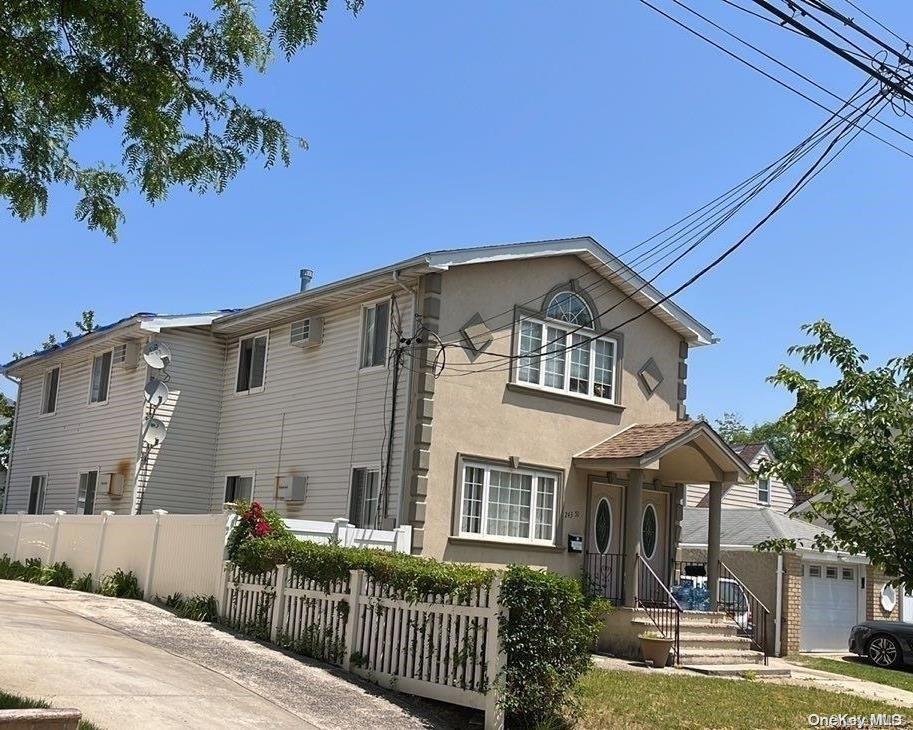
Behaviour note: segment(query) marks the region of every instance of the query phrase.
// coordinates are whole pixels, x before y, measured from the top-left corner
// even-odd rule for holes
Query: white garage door
[[[857,584],[858,568],[852,567],[810,563],[804,563],[803,572],[800,647],[802,651],[846,651],[850,629],[858,622],[857,601],[858,597]]]

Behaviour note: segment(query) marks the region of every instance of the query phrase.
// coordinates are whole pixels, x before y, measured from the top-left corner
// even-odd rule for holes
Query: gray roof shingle
[[[765,540],[785,538],[797,540],[798,547],[811,547],[815,537],[822,533],[831,533],[828,529],[774,511],[769,508],[726,508],[721,511],[721,545],[742,545],[753,546]],[[681,544],[707,545],[708,519],[709,509],[699,508],[685,508],[682,519]]]

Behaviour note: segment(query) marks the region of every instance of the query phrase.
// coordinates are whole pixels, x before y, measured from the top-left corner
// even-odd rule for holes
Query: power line
[[[642,3],[682,28],[720,50],[741,63],[745,65],[831,114],[836,113],[831,108],[769,73],[703,34],[692,28],[682,21],[669,14],[652,4],[647,0],[638,0]],[[878,135],[866,129],[866,134],[886,144],[890,147],[913,159],[913,154]],[[846,117],[839,117],[847,122]]]
[[[906,50],[911,50],[911,46],[909,42],[881,22],[876,18],[867,12],[861,7],[851,0],[843,0],[849,5],[861,13],[867,18],[881,28],[890,34],[896,39],[905,44]]]

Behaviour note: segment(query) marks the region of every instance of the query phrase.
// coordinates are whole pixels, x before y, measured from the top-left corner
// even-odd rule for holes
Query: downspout
[[[17,393],[15,409],[13,419],[9,456],[7,467],[6,482],[4,486],[4,496],[2,510],[3,515],[7,513],[7,507],[10,491],[10,482],[12,473],[13,459],[15,451],[15,441],[20,411],[22,380],[17,380],[3,372],[5,378],[16,385],[17,389]]]
[[[780,657],[781,647],[782,603],[783,585],[783,557],[782,553],[778,553],[777,558],[776,585],[776,600],[774,638],[774,656]]]
[[[404,416],[404,426],[401,460],[401,469],[398,502],[397,528],[409,522],[407,487],[408,471],[407,467],[408,459],[408,449],[411,438],[409,433],[415,396],[413,391],[414,373],[414,361],[406,370],[406,381],[405,386],[406,406]],[[393,282],[407,293],[411,301],[412,329],[409,337],[415,337],[415,326],[418,301],[416,290],[410,288],[401,282],[399,273],[396,269],[393,273]],[[391,444],[393,436],[391,432]]]

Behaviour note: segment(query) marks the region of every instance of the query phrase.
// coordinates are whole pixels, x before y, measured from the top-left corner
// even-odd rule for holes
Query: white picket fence
[[[60,512],[49,515],[0,515],[0,553],[21,561],[36,557],[46,564],[65,561],[77,576],[91,572],[96,586],[103,575],[118,569],[134,572],[146,598],[163,597],[175,593],[219,596],[222,588],[226,518],[223,514],[173,515],[156,509],[151,515],[128,516],[105,512],[100,515],[70,515]]]
[[[416,695],[485,710],[485,728],[503,728],[503,715],[498,707],[495,679],[507,660],[499,648],[499,579],[487,590],[478,590],[462,600],[448,595],[428,595],[414,602],[395,595],[391,588],[354,569],[347,580],[321,586],[283,564],[270,573],[256,575],[244,573],[227,562],[225,588],[221,603],[224,621],[235,629],[338,665],[383,686]]]

